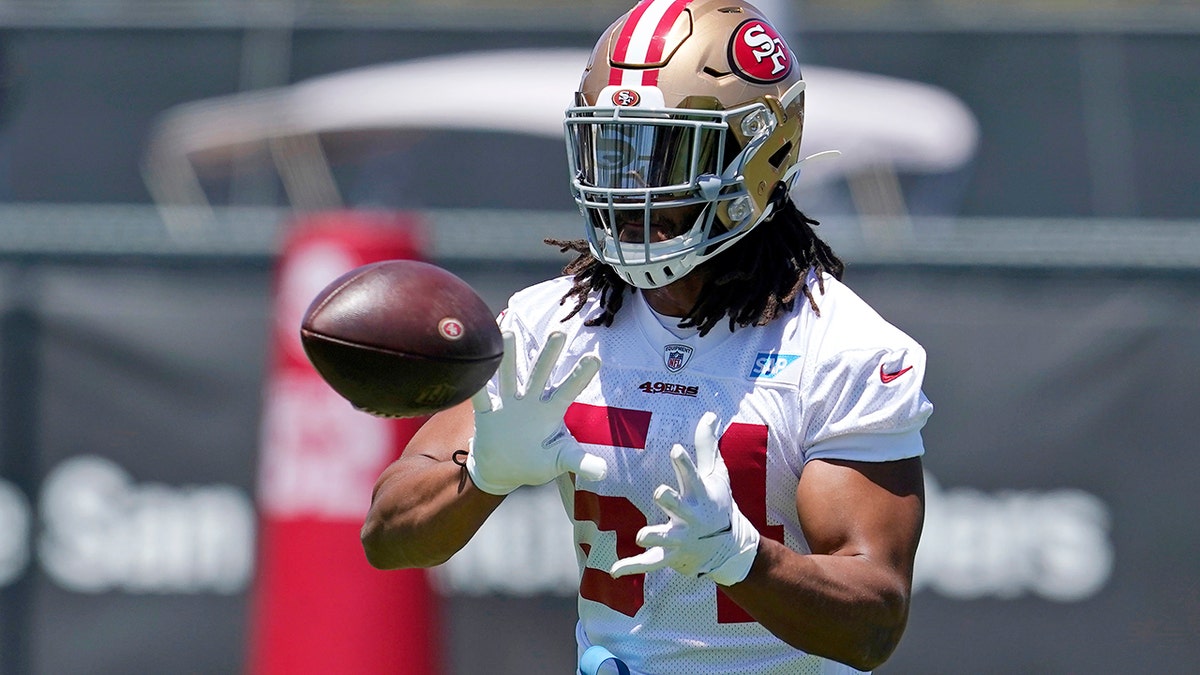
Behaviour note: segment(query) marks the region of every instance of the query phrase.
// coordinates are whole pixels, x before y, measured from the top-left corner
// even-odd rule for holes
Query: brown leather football
[[[410,417],[428,415],[466,400],[485,385],[498,367],[503,351],[502,338],[493,314],[483,299],[463,280],[436,265],[412,260],[391,260],[364,265],[339,277],[318,294],[306,311],[301,326],[301,342],[310,361],[328,384],[357,408],[381,417]]]

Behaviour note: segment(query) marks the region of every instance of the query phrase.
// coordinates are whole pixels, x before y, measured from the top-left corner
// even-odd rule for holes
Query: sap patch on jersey
[[[790,366],[801,361],[801,355],[770,353],[772,352],[759,352],[756,357],[747,378],[752,380],[765,379],[774,379],[780,376]]]

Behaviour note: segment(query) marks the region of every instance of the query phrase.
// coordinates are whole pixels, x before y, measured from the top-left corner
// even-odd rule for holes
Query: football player
[[[578,254],[562,276],[515,293],[500,320],[506,353],[494,380],[472,402],[435,415],[378,481],[362,538],[370,563],[382,568],[438,565],[462,548],[509,492],[554,480],[573,526],[580,568],[578,642],[580,656],[614,655],[630,673],[837,674],[870,671],[892,654],[907,623],[915,552],[923,523],[922,429],[932,409],[922,390],[926,356],[920,345],[878,315],[840,281],[844,266],[788,197],[799,171],[805,95],[800,69],[779,33],[758,10],[741,0],[643,0],[601,35],[566,118],[572,192],[585,217],[586,239],[551,242]]]

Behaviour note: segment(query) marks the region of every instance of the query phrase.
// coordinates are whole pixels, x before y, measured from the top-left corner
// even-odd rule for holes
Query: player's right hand
[[[583,356],[559,386],[549,388],[549,378],[565,344],[565,334],[558,332],[552,333],[537,358],[524,391],[518,391],[515,361],[516,350],[514,334],[506,331],[503,335],[504,353],[498,372],[500,405],[494,409],[486,387],[472,398],[475,414],[475,434],[470,443],[466,464],[469,475],[478,488],[491,494],[505,495],[523,485],[541,485],[566,472],[573,472],[588,480],[601,480],[607,472],[607,466],[603,458],[586,453],[565,426],[564,416],[567,409],[594,377],[601,364],[596,356]]]
[[[609,570],[613,577],[656,571],[668,566],[687,576],[706,576],[721,585],[732,585],[746,578],[757,554],[760,534],[741,512],[733,498],[728,470],[719,453],[716,414],[706,411],[695,430],[696,463],[691,459],[682,445],[676,444],[669,453],[679,487],[660,485],[653,497],[655,502],[668,516],[667,523],[642,527],[634,540],[647,551],[616,561]]]

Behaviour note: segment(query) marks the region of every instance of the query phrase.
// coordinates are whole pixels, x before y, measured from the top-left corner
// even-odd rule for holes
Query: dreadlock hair
[[[817,301],[805,281],[810,268],[816,272],[820,292],[824,293],[823,274],[827,273],[840,281],[844,272],[844,264],[812,228],[820,223],[803,214],[782,189],[777,189],[775,214],[754,228],[735,244],[710,261],[720,261],[720,267],[706,281],[696,304],[680,322],[680,328],[698,327],[701,337],[727,317],[731,331],[739,326],[764,325],[793,309],[798,295],[803,294],[813,311],[819,315]],[[574,284],[561,300],[564,305],[573,297],[576,304],[565,320],[579,314],[592,294],[598,294],[601,313],[585,322],[589,326],[609,326],[622,306],[625,292],[633,288],[610,267],[592,256],[586,240],[566,240],[546,239],[545,243],[559,247],[561,252],[573,251],[580,254],[563,268],[563,274],[574,276]]]

